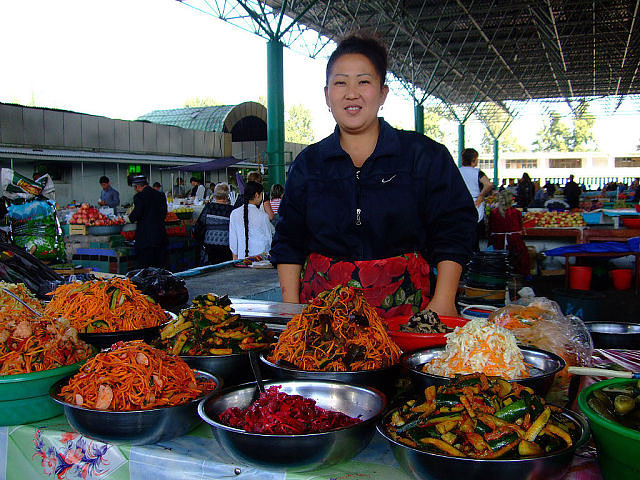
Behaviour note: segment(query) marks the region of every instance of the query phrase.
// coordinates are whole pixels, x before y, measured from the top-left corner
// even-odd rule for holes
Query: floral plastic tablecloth
[[[111,445],[91,440],[74,432],[62,415],[48,420],[28,425],[0,427],[0,479],[19,480],[45,479],[174,480],[236,479],[275,480],[410,480],[399,467],[386,440],[376,434],[368,447],[352,460],[323,470],[298,474],[281,472],[271,472],[235,463],[221,448],[207,425],[202,425],[187,435],[169,441],[147,446]],[[596,461],[594,448],[587,447],[576,455],[565,480],[598,480],[602,478]],[[612,365],[637,371],[640,367],[640,351],[596,350],[593,357],[595,366]],[[594,381],[586,377],[583,386]]]

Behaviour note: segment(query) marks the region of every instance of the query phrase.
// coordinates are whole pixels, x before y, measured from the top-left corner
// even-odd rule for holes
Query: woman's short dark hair
[[[363,54],[373,65],[380,78],[381,86],[385,84],[386,75],[388,64],[387,52],[385,46],[374,37],[365,33],[359,32],[347,36],[340,41],[337,47],[331,55],[328,61],[326,69],[326,84],[328,85],[331,71],[336,61],[342,56],[348,54]]]
[[[476,150],[472,148],[467,148],[469,149],[464,149],[461,154],[462,165],[465,166],[470,166],[479,155],[477,151],[478,150]]]
[[[281,198],[284,192],[284,187],[280,184],[275,184],[271,186],[270,191],[270,198]]]

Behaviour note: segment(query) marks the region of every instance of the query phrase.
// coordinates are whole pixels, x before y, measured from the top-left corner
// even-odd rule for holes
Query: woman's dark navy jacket
[[[279,210],[280,215],[270,253],[272,263],[304,264],[306,256],[312,252],[343,260],[368,260],[386,258],[415,251],[421,252],[432,266],[443,260],[452,260],[464,266],[471,254],[477,221],[477,213],[467,188],[456,165],[445,147],[423,135],[413,132],[397,130],[381,119],[379,139],[373,153],[360,168],[355,167],[347,153],[340,147],[338,127],[330,137],[308,147],[299,154],[290,168]]]

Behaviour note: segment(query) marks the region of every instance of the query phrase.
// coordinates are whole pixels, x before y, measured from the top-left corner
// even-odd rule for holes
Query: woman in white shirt
[[[269,251],[274,230],[267,214],[259,209],[265,192],[261,183],[250,181],[245,184],[243,206],[234,209],[230,215],[229,238],[230,247],[234,259],[242,259],[249,256],[254,256]]]

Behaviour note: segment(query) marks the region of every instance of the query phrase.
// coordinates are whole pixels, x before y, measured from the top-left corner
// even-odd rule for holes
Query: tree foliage
[[[199,107],[212,106],[225,105],[212,97],[191,97],[184,102],[184,107],[189,108]]]
[[[527,150],[525,146],[520,143],[512,131],[511,127],[507,127],[507,129],[502,133],[498,139],[499,141],[499,150],[502,152],[524,152]],[[481,148],[484,153],[493,153],[493,142],[494,140],[489,131],[490,130],[485,129],[481,143]]]
[[[309,144],[313,142],[314,138],[311,111],[300,104],[296,104],[291,106],[287,111],[285,126],[285,140],[291,142],[303,144]]]
[[[445,117],[440,107],[429,106],[424,110],[424,134],[429,137],[443,144],[445,140],[445,133],[442,128],[441,122]]]
[[[560,114],[556,112],[552,112],[549,116],[548,120],[537,134],[537,138],[533,143],[534,151],[559,151],[563,152],[586,151],[595,150],[597,147],[593,130],[595,123],[595,117],[589,113],[589,103],[583,100],[574,111],[572,119],[572,125],[567,125],[563,120]]]

